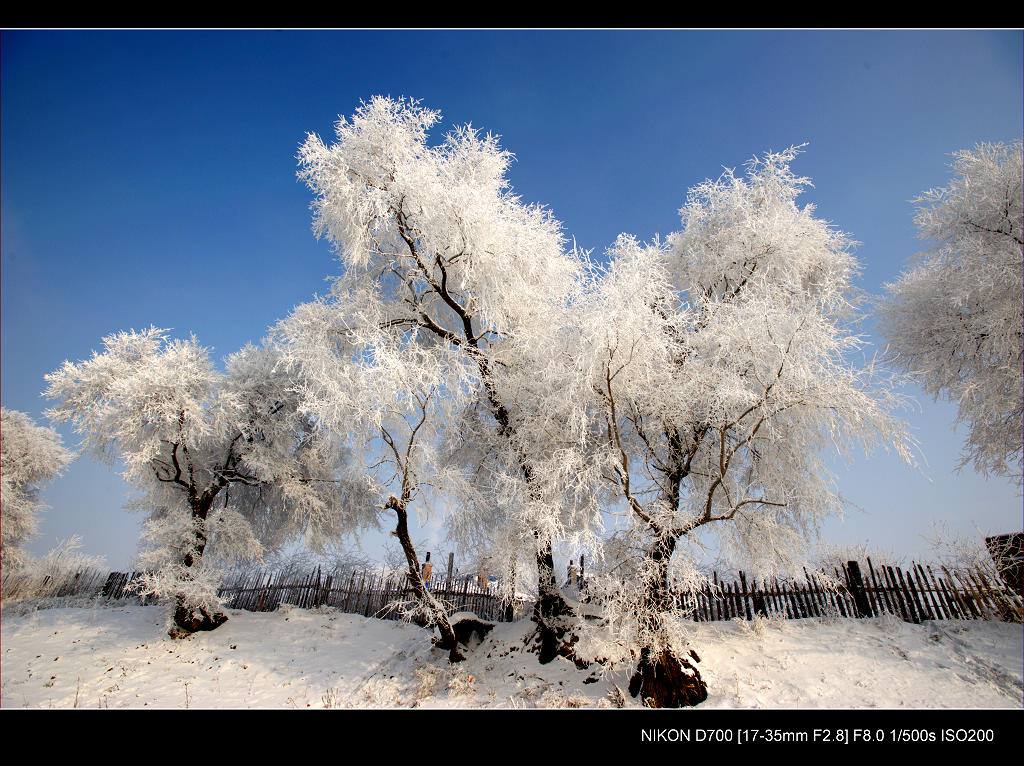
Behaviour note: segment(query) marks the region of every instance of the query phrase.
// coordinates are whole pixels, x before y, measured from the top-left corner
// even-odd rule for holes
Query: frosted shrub
[[[447,685],[448,691],[450,696],[454,697],[470,695],[476,692],[476,687],[474,677],[459,667],[455,666],[450,672]]]
[[[838,609],[834,604],[826,603],[822,608],[822,614],[820,618],[820,621],[825,624],[836,624],[841,621],[842,617]]]
[[[834,577],[834,570],[842,571],[849,561],[855,561],[862,565],[870,558],[874,565],[904,566],[904,561],[903,557],[886,548],[880,548],[865,542],[839,544],[829,541],[824,541],[818,545],[818,550],[809,557],[814,568],[822,571],[830,577]]]
[[[591,706],[593,704],[591,700],[584,696],[576,694],[567,694],[560,690],[552,690],[541,696],[537,702],[537,706],[541,708],[582,708]]]
[[[985,543],[985,535],[976,526],[976,534],[972,536],[958,534],[950,530],[947,522],[935,522],[922,537],[929,546],[936,563],[953,571],[977,570],[979,569],[998,577],[993,558]]]
[[[759,638],[763,638],[772,622],[769,616],[758,614],[754,614],[750,620],[737,617],[731,619],[731,622],[738,628],[740,632],[748,636],[755,636]]]
[[[416,699],[423,699],[434,695],[438,684],[443,676],[443,671],[433,665],[417,666],[413,671],[417,686],[415,693]]]
[[[905,624],[901,617],[890,612],[886,611],[879,616],[875,618],[875,622],[881,631],[889,635],[894,635],[904,629]]]
[[[81,540],[77,535],[67,540],[61,541],[43,557],[38,559],[28,556],[23,556],[21,567],[12,573],[4,572],[2,590],[3,603],[40,598],[50,598],[91,597],[97,595],[105,581],[107,574],[103,557],[91,556],[80,552]]]
[[[593,574],[588,580],[588,593],[601,619],[579,621],[577,629],[580,636],[576,655],[589,660],[599,658],[607,668],[622,662],[634,662],[644,649],[656,654],[669,651],[684,657],[689,649],[693,612],[672,600],[653,606],[649,595],[660,574],[659,565],[639,556],[634,561],[621,562],[610,572]],[[683,571],[679,568],[676,586],[688,589],[704,585],[706,581],[695,570]]]

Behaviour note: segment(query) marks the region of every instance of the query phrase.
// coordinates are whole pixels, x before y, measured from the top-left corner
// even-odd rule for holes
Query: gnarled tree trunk
[[[537,626],[537,633],[540,645],[538,655],[539,663],[544,664],[551,662],[555,657],[560,655],[572,658],[572,653],[567,636],[570,630],[569,619],[574,614],[557,585],[554,570],[552,547],[549,540],[539,547],[537,555],[538,587],[538,598],[534,606],[533,619]]]
[[[185,605],[183,597],[179,596],[176,601],[172,627],[168,634],[173,638],[182,638],[198,631],[213,630],[228,620],[227,615],[219,611],[211,611],[204,608],[190,609]],[[182,564],[188,570],[198,566],[208,542],[208,537],[205,531],[205,523],[218,490],[208,491],[199,496],[193,491],[189,493],[193,520],[200,522],[195,531],[195,553],[189,551],[183,556]],[[183,580],[191,580],[191,575],[187,572]]]
[[[650,647],[644,647],[641,652],[641,658],[629,684],[629,692],[634,697],[638,696],[650,706],[672,708],[693,706],[707,700],[707,687],[695,665],[700,659],[694,651],[690,649],[688,657],[678,655],[672,647],[664,648],[657,652]],[[666,613],[674,607],[669,581],[669,566],[678,538],[674,532],[670,531],[659,536],[646,554],[653,565],[653,574],[647,584],[648,591],[644,598],[656,617]]]
[[[174,625],[169,634],[175,638],[181,638],[198,631],[213,630],[228,620],[225,613],[217,611],[211,612],[204,609],[190,610],[185,607],[183,600],[179,597],[174,615]]]
[[[639,696],[649,707],[666,708],[674,708],[694,706],[706,700],[707,696],[707,688],[694,663],[699,662],[699,658],[693,650],[689,650],[689,658],[679,656],[671,649],[665,649],[654,657],[649,649],[643,649],[638,666],[630,681],[629,692],[634,697]]]
[[[394,533],[399,540],[406,557],[408,568],[408,575],[416,597],[428,612],[428,626],[436,625],[441,635],[438,646],[449,649],[449,662],[456,663],[465,659],[458,648],[459,644],[447,612],[426,587],[420,572],[418,558],[408,530],[408,516],[406,505],[395,496],[391,496],[385,506],[395,511],[397,516],[397,523]]]

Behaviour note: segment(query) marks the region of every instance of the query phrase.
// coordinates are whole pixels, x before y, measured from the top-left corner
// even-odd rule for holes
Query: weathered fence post
[[[752,596],[754,612],[762,615],[766,615],[763,599],[756,592],[748,590],[744,572],[740,571],[739,575],[742,587],[742,602],[746,620],[752,620],[751,610],[746,600],[747,594]]]
[[[118,579],[122,573],[111,571],[108,576],[102,591],[102,595],[109,600],[113,597]]]
[[[854,598],[854,603],[858,617],[873,617],[871,608],[867,598],[859,566],[856,561],[849,561],[847,565],[848,569],[848,579],[851,592]]]

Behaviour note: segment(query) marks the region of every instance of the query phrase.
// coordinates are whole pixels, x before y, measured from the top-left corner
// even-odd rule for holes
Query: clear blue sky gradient
[[[296,179],[296,151],[308,131],[333,138],[333,122],[376,93],[416,97],[445,115],[444,127],[467,122],[497,134],[518,159],[509,176],[523,199],[548,205],[580,246],[601,253],[621,231],[646,239],[679,229],[678,210],[689,187],[765,151],[810,142],[793,169],[815,183],[803,200],[861,243],[862,289],[877,295],[922,245],[915,237],[912,199],[924,190],[947,183],[950,154],[983,141],[1012,141],[1022,134],[1022,33],[1006,31],[4,31],[0,40],[2,211],[0,335],[2,403],[42,420],[44,376],[67,359],[82,360],[112,331],[154,325],[196,335],[220,357],[261,338],[269,325],[320,290],[337,268],[328,247],[310,233],[309,192]],[[824,528],[829,539],[867,543],[908,556],[928,556],[922,535],[938,520],[965,534],[1021,530],[1021,500],[1012,482],[954,471],[964,434],[953,430],[955,410],[910,388],[921,408],[907,414],[928,462],[926,477],[883,455],[839,467],[839,489],[863,510]],[[104,555],[111,566],[125,567],[136,551],[140,514],[121,510],[129,493],[116,473],[83,458],[45,490],[50,509],[30,550],[39,553],[77,532],[89,553]],[[369,540],[366,553],[379,555],[379,541]]]

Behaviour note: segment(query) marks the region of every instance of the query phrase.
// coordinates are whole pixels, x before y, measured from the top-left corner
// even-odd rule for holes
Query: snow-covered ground
[[[427,708],[637,707],[637,702],[625,694],[629,671],[625,668],[600,676],[591,669],[580,670],[562,658],[542,667],[523,642],[532,627],[528,621],[498,625],[461,665],[449,667],[444,653],[430,646],[426,632],[414,625],[323,610],[284,607],[276,613],[230,612],[230,620],[218,629],[178,641],[167,638],[161,606],[94,606],[30,610],[23,604],[4,609],[0,624],[0,704],[5,708],[145,708],[322,708],[326,707]],[[1022,626],[984,621],[905,623],[892,619],[807,621],[730,622],[695,625],[693,645],[703,661],[698,665],[710,689],[704,708],[1020,708],[1022,704]]]

